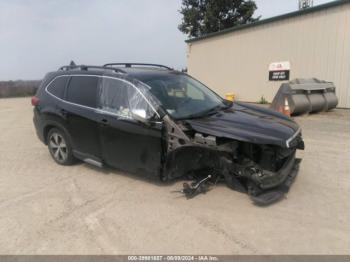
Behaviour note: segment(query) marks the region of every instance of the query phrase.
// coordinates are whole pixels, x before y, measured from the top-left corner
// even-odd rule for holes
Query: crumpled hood
[[[286,141],[294,135],[299,130],[299,126],[294,121],[279,113],[262,107],[244,103],[235,102],[231,108],[206,117],[196,119],[186,120],[186,121],[195,131],[206,134],[218,137],[224,137],[257,144],[267,144],[276,145],[287,148]]]

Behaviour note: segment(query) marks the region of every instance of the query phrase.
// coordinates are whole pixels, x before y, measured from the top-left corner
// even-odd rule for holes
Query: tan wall
[[[198,41],[188,44],[188,65],[189,73],[203,82],[223,96],[229,92],[234,92],[239,100],[257,102],[263,94],[270,103],[282,82],[268,82],[268,67],[271,62],[291,61],[291,79],[298,78],[308,78],[315,77],[320,79],[334,82],[337,88],[337,95],[339,99],[339,107],[345,107],[350,108],[350,5],[345,5],[335,7],[301,16],[286,19]]]

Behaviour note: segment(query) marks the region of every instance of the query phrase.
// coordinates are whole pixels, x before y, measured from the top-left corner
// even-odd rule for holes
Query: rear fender
[[[70,138],[69,132],[67,126],[64,121],[61,117],[54,114],[48,113],[50,114],[43,114],[43,133],[44,143],[47,144],[47,137],[48,133],[51,128],[58,128],[65,132],[66,135]]]

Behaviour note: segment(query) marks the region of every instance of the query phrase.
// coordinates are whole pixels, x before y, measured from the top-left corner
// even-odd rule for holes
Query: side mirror
[[[146,110],[142,109],[133,109],[132,112],[132,116],[134,119],[143,123],[147,123],[148,122]]]

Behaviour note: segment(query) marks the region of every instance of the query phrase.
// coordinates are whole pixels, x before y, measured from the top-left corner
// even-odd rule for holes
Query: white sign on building
[[[290,62],[288,61],[284,61],[282,62],[274,62],[269,65],[269,81],[282,81],[289,80],[290,74]]]

